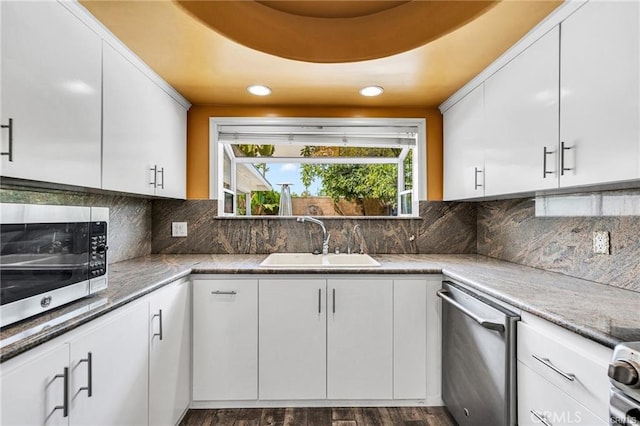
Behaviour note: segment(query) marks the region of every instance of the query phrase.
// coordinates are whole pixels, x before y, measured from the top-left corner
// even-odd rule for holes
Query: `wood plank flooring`
[[[203,426],[207,425],[226,426],[385,426],[389,425],[408,426],[456,426],[455,422],[443,407],[375,407],[371,408],[349,407],[337,408],[286,408],[220,409],[216,410],[196,409],[189,410],[179,426]]]

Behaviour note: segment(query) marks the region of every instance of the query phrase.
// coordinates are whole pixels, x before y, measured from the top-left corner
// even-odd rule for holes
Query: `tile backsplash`
[[[154,200],[153,207],[152,252],[158,253],[184,254],[188,253],[249,254],[280,252],[310,252],[321,248],[322,233],[318,225],[296,222],[295,218],[267,217],[253,218],[217,218],[217,200]],[[364,237],[365,252],[372,254],[393,253],[476,253],[476,205],[466,203],[420,202],[420,218],[322,218],[331,236],[330,242],[331,252],[337,247],[344,252],[355,224],[359,225]],[[171,237],[171,222],[188,222],[188,237]]]
[[[640,216],[578,217],[536,217],[534,199],[517,199],[478,203],[477,253],[516,263],[543,269],[636,291],[640,291]],[[610,254],[593,254],[593,231],[607,231],[610,236]]]
[[[55,205],[101,206],[109,208],[109,218],[108,241],[109,247],[108,258],[109,264],[151,254],[151,201],[146,199],[115,195],[109,195],[56,190],[46,190],[26,188],[1,188],[0,193],[0,199],[2,203],[48,204]]]

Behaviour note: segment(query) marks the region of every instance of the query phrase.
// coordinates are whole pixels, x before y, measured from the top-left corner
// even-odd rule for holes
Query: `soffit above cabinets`
[[[302,105],[398,107],[435,107],[491,63],[563,2],[559,1],[518,1],[484,2],[485,6],[416,46],[397,49],[406,51],[377,59],[350,61],[348,57],[340,57],[337,63],[308,62],[284,58],[247,47],[213,30],[175,1],[81,0],[81,4],[88,10],[145,62],[192,103],[199,105]],[[331,22],[366,18],[387,13],[395,13],[411,6],[417,1],[345,2],[282,2],[278,1],[231,2],[207,2],[219,7],[238,7],[238,3],[253,3],[274,13],[322,21],[331,28]],[[405,30],[400,21],[387,29],[387,47],[393,47],[396,39],[400,43]],[[265,84],[273,90],[272,96],[258,97],[248,94],[246,87],[253,84]],[[367,85],[384,86],[384,94],[375,98],[366,98],[359,95],[358,90]],[[322,36],[307,43],[311,57],[315,46],[327,46],[326,41],[336,44],[341,41]],[[241,28],[245,33],[263,35],[268,25],[258,25],[257,21],[250,25],[251,29]],[[305,39],[296,42],[305,46]],[[245,25],[241,19],[235,25]],[[320,7],[325,3],[333,5]]]

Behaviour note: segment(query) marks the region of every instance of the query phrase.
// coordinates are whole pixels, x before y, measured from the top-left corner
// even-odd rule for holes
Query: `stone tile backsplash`
[[[109,195],[56,190],[46,190],[26,188],[1,188],[0,193],[0,199],[2,203],[17,203],[63,205],[94,206],[108,207],[110,219],[108,233],[109,242],[108,262],[113,263],[151,254],[151,201],[146,199],[115,195]]]
[[[175,254],[197,253],[236,254],[264,254],[274,252],[310,252],[321,249],[322,231],[317,225],[309,223],[298,223],[295,218],[267,217],[253,218],[217,218],[217,200],[154,200],[153,207],[152,251],[156,253]],[[420,219],[398,218],[322,218],[331,236],[330,243],[331,252],[337,246],[343,253],[347,248],[349,236],[353,231],[354,226],[358,224],[364,238],[365,251],[370,254],[409,253],[476,253],[476,205],[466,203],[422,202],[420,206]],[[173,221],[188,222],[188,237],[171,237],[171,225]],[[352,242],[352,251],[360,245]]]
[[[640,216],[598,217],[536,217],[534,199],[517,199],[478,203],[477,253],[487,256],[585,279],[640,292]],[[609,231],[611,245],[610,254],[594,254],[592,250],[593,231]]]

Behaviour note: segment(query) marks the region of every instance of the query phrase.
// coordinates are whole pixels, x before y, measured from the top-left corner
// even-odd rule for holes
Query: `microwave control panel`
[[[91,222],[91,232],[89,257],[89,278],[95,278],[106,274],[107,266],[107,222]]]

